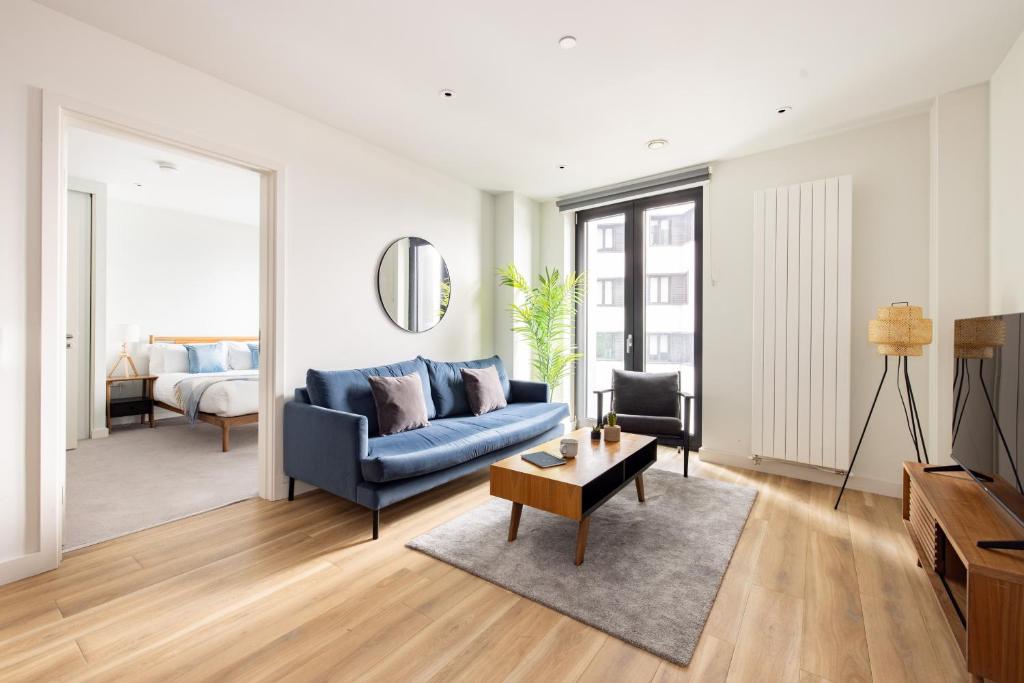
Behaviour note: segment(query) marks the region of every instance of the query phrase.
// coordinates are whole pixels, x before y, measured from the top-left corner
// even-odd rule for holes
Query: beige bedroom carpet
[[[257,425],[232,428],[232,450],[226,454],[221,452],[220,429],[201,423],[192,428],[181,418],[158,421],[155,428],[137,425],[115,427],[109,438],[80,441],[76,450],[67,451],[66,511],[64,529],[64,550],[71,550],[179,519],[255,496],[258,489]]]

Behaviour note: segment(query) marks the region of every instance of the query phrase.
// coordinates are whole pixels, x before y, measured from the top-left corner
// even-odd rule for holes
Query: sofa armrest
[[[361,461],[368,453],[368,424],[366,416],[336,411],[292,400],[284,405],[284,469],[288,476],[313,485],[355,502],[357,485],[362,481]]]
[[[547,383],[512,379],[510,382],[510,392],[509,403],[544,402],[550,401],[550,393]]]

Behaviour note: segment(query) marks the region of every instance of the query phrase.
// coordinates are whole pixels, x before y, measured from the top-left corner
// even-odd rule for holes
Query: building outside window
[[[596,336],[597,356],[597,360],[618,361],[622,361],[624,356],[623,345],[624,336],[622,332],[598,332]]]
[[[597,282],[598,286],[596,294],[597,298],[597,304],[601,306],[624,306],[624,278],[598,278]]]
[[[662,363],[667,364],[693,364],[693,333],[647,333],[647,363],[652,364]]]
[[[689,273],[682,273],[656,274],[648,275],[647,284],[647,304],[686,305],[689,301]]]

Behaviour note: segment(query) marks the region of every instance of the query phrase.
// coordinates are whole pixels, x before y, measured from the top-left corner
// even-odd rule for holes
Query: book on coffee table
[[[542,451],[526,453],[521,455],[522,459],[535,465],[542,468],[552,467],[566,464],[565,460]]]

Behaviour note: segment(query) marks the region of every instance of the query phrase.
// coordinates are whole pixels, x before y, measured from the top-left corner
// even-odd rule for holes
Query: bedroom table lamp
[[[896,384],[913,445],[919,462],[923,453],[925,463],[929,463],[928,453],[908,369],[908,357],[923,355],[923,347],[932,342],[932,320],[923,317],[922,307],[912,306],[907,302],[894,302],[889,307],[879,307],[877,319],[868,322],[868,341],[876,345],[878,353],[884,357],[883,373],[870,408],[863,428],[834,507],[837,510],[847,484],[887,375],[890,356],[897,357]],[[901,365],[906,395],[900,387],[900,375]]]
[[[131,356],[128,351],[128,344],[138,342],[140,338],[140,329],[138,324],[121,324],[119,327],[119,335],[122,342],[122,348],[118,358],[107,377],[114,377],[119,367],[124,363],[124,377],[135,377],[139,376],[136,366]]]

